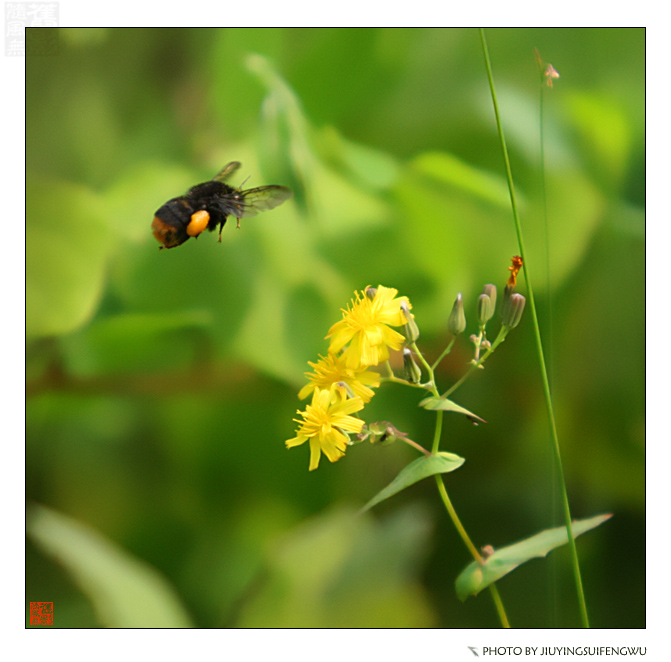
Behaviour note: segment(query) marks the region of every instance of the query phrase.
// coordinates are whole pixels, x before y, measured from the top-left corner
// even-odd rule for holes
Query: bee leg
[[[240,218],[238,217],[236,217],[237,223],[237,229],[240,229]]]
[[[216,219],[214,223],[211,228],[213,231],[218,223],[219,227],[219,231],[218,242],[221,243],[222,239],[222,234],[223,228],[227,220],[227,216],[218,212],[216,215]]]

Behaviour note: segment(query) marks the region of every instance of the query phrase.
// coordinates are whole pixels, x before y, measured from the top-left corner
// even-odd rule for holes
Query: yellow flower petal
[[[401,306],[404,302],[409,310],[411,306],[406,297],[396,297],[398,290],[379,285],[372,299],[367,296],[365,292],[355,292],[355,296],[347,310],[343,310],[343,319],[332,326],[327,336],[330,340],[329,352],[336,354],[348,345],[344,352],[347,368],[358,369],[378,364],[388,359],[388,348],[399,349],[404,339],[402,335],[392,330],[388,326],[402,326],[407,322]]]
[[[286,441],[285,444],[287,448],[295,447],[304,443],[309,438],[303,435],[299,435],[295,437]]]
[[[309,362],[315,371],[311,373],[304,373],[310,382],[301,389],[298,395],[299,399],[304,399],[313,392],[315,388],[330,390],[334,384],[343,383],[347,385],[352,393],[362,398],[363,402],[369,402],[375,393],[369,386],[377,387],[380,383],[379,374],[361,369],[356,370],[347,367],[345,358],[330,353],[325,357],[321,357],[317,363]]]
[[[310,470],[316,469],[319,463],[320,456],[323,452],[331,462],[335,462],[345,454],[349,438],[346,433],[351,432],[357,433],[361,431],[364,421],[349,415],[362,409],[364,405],[361,397],[356,397],[345,400],[333,399],[334,388],[328,390],[315,387],[311,404],[307,405],[305,411],[298,411],[303,420],[297,419],[300,424],[297,436],[286,441],[285,445],[289,448],[300,445],[309,440],[310,450]]]

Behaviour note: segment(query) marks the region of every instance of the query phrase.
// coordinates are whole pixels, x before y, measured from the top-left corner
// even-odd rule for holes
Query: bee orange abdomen
[[[154,237],[166,248],[174,247],[182,243],[178,239],[176,229],[163,221],[159,217],[155,216],[151,225]]]

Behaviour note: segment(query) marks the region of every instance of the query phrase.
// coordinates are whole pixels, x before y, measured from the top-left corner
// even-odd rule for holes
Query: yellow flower
[[[405,337],[389,326],[403,326],[407,322],[400,303],[405,302],[409,310],[410,306],[407,297],[396,297],[398,291],[393,288],[388,288],[380,285],[371,299],[365,292],[355,292],[355,297],[347,310],[343,310],[343,319],[332,326],[326,338],[331,338],[329,352],[335,354],[348,344],[343,354],[347,368],[356,369],[376,365],[389,359],[389,348],[399,350]]]
[[[318,363],[307,362],[315,369],[313,373],[305,373],[310,382],[300,390],[298,398],[303,399],[317,388],[330,389],[333,384],[342,382],[348,385],[354,395],[361,397],[364,403],[369,403],[375,392],[370,387],[378,387],[380,383],[380,377],[377,373],[361,369],[357,370],[347,368],[343,357],[329,354],[327,357],[321,357]]]
[[[349,415],[362,409],[364,405],[360,397],[332,402],[333,398],[333,389],[326,390],[315,388],[311,405],[307,405],[305,412],[298,411],[304,420],[293,419],[301,425],[297,432],[297,436],[285,442],[287,448],[298,446],[309,440],[310,450],[310,458],[309,471],[317,469],[322,451],[331,462],[335,462],[345,454],[348,440],[347,432],[357,433],[361,431],[364,421]]]

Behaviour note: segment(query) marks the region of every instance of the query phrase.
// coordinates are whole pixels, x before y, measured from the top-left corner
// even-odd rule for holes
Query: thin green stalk
[[[576,544],[572,532],[571,517],[569,504],[553,407],[534,297],[529,275],[528,263],[526,259],[520,222],[518,213],[511,168],[500,116],[489,55],[484,31],[481,27],[480,33],[484,57],[499,137],[504,159],[513,215],[517,236],[520,254],[523,260],[523,266],[536,344],[541,370],[541,377],[548,415],[552,445],[561,491],[562,502],[575,581],[583,627],[589,628],[589,621],[581,576]]]
[[[384,364],[387,372],[387,375],[381,375],[380,382],[387,382],[396,383],[415,388],[426,390],[430,390],[435,389],[432,379],[427,383],[414,383],[402,378],[396,377],[388,361]]]
[[[398,436],[399,440],[409,445],[422,453],[426,456],[431,456],[431,453],[422,446],[416,442],[410,439],[406,436]]]
[[[473,557],[480,564],[484,564],[484,560],[471,540],[461,522],[450,500],[441,475],[436,475],[435,480],[442,500],[450,517],[462,540]],[[489,589],[491,594],[501,623],[504,628],[510,628],[510,626],[502,601],[495,584],[490,584]],[[441,416],[443,412],[437,412],[442,421]],[[437,430],[439,429],[439,425],[437,425]]]
[[[553,310],[551,294],[551,264],[550,241],[546,183],[545,152],[544,111],[544,92],[546,87],[543,83],[543,73],[541,68],[541,77],[539,107],[539,128],[540,150],[540,166],[544,233],[546,271],[546,290],[548,294],[548,313],[547,318],[548,342],[549,376],[552,377],[552,357],[551,352],[553,345],[552,339],[553,325]]]
[[[442,476],[436,475],[436,482],[441,498],[449,516],[462,540],[473,557],[478,563],[483,564],[484,560],[471,540],[459,518],[449,498]],[[510,626],[502,601],[495,584],[491,584],[489,589],[503,628],[510,628]],[[439,450],[444,412],[439,409],[436,413],[436,423],[431,451],[435,455]],[[434,395],[438,395],[432,367],[428,365],[422,354],[413,342],[413,348],[428,371],[433,388]]]
[[[456,339],[455,335],[450,341],[445,349],[431,367],[434,372],[437,367],[446,355],[450,353],[452,347]]]
[[[485,361],[496,349],[504,340],[509,330],[504,327],[502,327],[496,339],[482,356],[476,362],[472,363],[468,371],[440,397],[447,398],[455,391],[469,378],[473,375],[475,371],[479,369]]]
[[[551,266],[550,237],[548,213],[545,158],[545,114],[544,107],[545,93],[548,87],[542,60],[537,49],[536,56],[539,68],[539,131],[540,167],[544,232],[547,304],[546,323],[545,322],[548,352],[548,380],[551,395],[554,370],[554,363],[552,351],[554,346],[553,337],[554,318],[551,279],[552,270]],[[551,602],[553,606],[553,622],[555,626],[558,621],[557,594],[557,557],[553,556],[551,562],[552,572],[548,574],[548,581],[551,596],[555,598]],[[557,512],[557,471],[556,466],[553,462],[551,469],[552,481],[552,494],[551,509],[554,522]]]
[[[444,413],[441,409],[436,412],[437,415],[436,420],[436,424],[434,432],[434,437],[431,451],[434,455],[439,451],[439,447],[442,430],[443,415]]]
[[[435,382],[435,378],[434,369],[428,363],[421,352],[414,341],[411,346],[416,355],[417,355],[428,374],[429,378],[430,390],[434,395],[438,396],[437,388]]]

